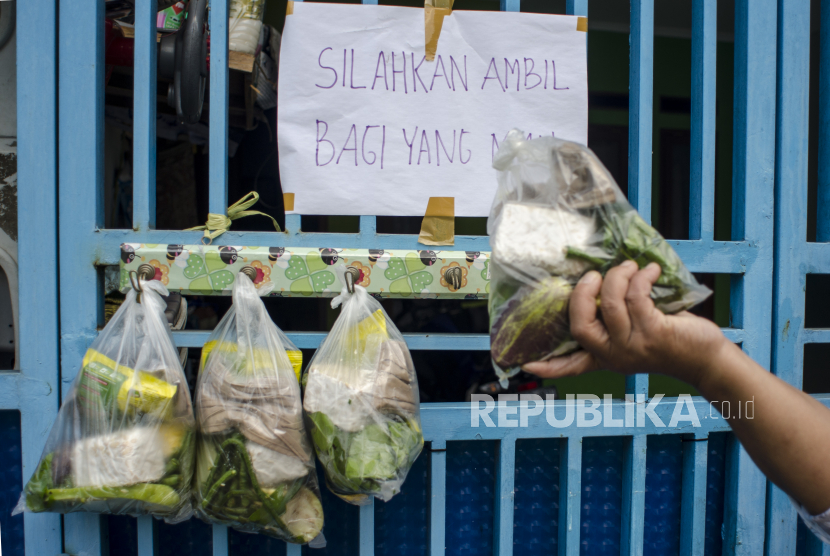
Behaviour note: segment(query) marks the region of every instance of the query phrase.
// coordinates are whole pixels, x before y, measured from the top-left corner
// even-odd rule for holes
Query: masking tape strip
[[[437,50],[438,41],[443,23],[444,17],[451,15],[453,0],[425,0],[424,4],[425,26],[425,56],[427,61],[433,61]]]
[[[578,17],[576,30],[579,31],[583,32],[587,32],[588,30],[588,18],[586,17]]]
[[[283,193],[284,209],[285,212],[289,212],[294,210],[294,206],[295,194],[293,193]]]
[[[454,244],[454,197],[430,197],[428,203],[420,231],[418,242],[427,245],[432,245],[437,246]]]
[[[286,10],[286,15],[292,15],[294,10],[294,1],[292,0],[288,0]]]

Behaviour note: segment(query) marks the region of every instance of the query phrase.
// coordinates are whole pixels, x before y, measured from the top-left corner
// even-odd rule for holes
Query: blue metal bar
[[[637,395],[641,395],[648,399],[649,389],[648,374],[637,374],[626,376],[625,381],[626,394]]]
[[[90,241],[93,231],[102,224],[103,216],[104,70],[104,3],[92,0],[60,4],[59,95],[59,223],[59,240],[64,245],[74,247],[58,253],[60,273],[60,332],[62,396],[66,396],[80,366],[84,352],[96,336],[100,303],[98,278],[93,259],[94,253],[78,247]],[[101,519],[98,514],[75,513],[64,515],[64,553],[97,555],[102,553],[102,534]]]
[[[35,378],[34,373],[12,372],[0,371],[0,410],[14,410],[27,409],[31,412],[31,408],[43,403],[44,398],[54,396],[53,387],[54,381],[51,376],[47,379]],[[28,479],[28,475],[24,474],[24,479]],[[47,423],[47,431],[51,423]]]
[[[430,497],[429,508],[430,516],[429,539],[429,556],[443,556],[445,552],[445,528],[446,506],[446,442],[442,440],[433,440],[430,445]]]
[[[751,241],[759,247],[756,258],[747,268],[744,278],[734,278],[730,302],[734,326],[743,326],[747,332],[742,347],[746,353],[765,368],[770,368],[771,340],[768,324],[772,318],[770,291],[772,283],[772,232],[775,141],[776,41],[771,39],[777,32],[777,2],[773,0],[737,0],[735,17],[735,67],[733,157],[733,196],[732,237]],[[724,524],[724,544],[726,556],[763,553],[765,530],[766,480],[745,451],[736,441],[730,448],[726,480],[727,490]]]
[[[210,130],[209,145],[209,213],[226,214],[228,203],[227,191],[228,131],[229,90],[228,85],[228,0],[213,0],[210,4],[210,14],[209,18],[211,43],[210,56],[210,75],[209,79],[210,91],[210,103],[209,126]]]
[[[704,556],[705,541],[707,476],[708,442],[705,436],[697,435],[689,435],[690,438],[684,438],[683,444],[681,518],[680,556]]]
[[[588,16],[588,0],[566,0],[566,14],[571,15]]]
[[[403,335],[410,350],[475,351],[486,351],[490,349],[489,334],[449,334],[431,333],[425,334],[407,333]],[[290,339],[299,349],[316,349],[329,333],[323,332],[285,332]],[[201,348],[207,340],[210,331],[199,332],[183,331],[173,332],[174,341],[178,347],[190,347]]]
[[[417,242],[418,235],[308,233],[298,232],[300,215],[286,215],[287,233],[261,232],[227,232],[214,241],[213,245],[244,245],[302,247],[330,246],[340,248],[383,248],[389,250],[424,250],[424,245]],[[743,274],[756,260],[760,246],[744,241],[715,242],[671,240],[668,241],[692,272],[707,272],[727,274]],[[117,265],[120,260],[120,244],[125,243],[166,244],[195,244],[201,241],[202,233],[192,232],[156,230],[134,233],[129,230],[99,230],[80,247],[96,254],[96,265]],[[489,238],[485,236],[456,236],[453,250],[474,251],[489,251]],[[815,268],[830,268],[830,250],[817,250],[814,265],[821,265]]]
[[[830,273],[830,249],[827,245],[819,243],[808,243],[802,246],[798,249],[803,252],[803,258],[804,272],[809,273]]]
[[[690,199],[689,236],[691,240],[701,238],[712,241],[714,234],[715,151],[716,127],[716,61],[717,39],[717,0],[696,0],[692,6],[692,87]]]
[[[651,222],[651,211],[653,91],[653,72],[654,12],[653,0],[632,0],[630,19],[629,120],[629,161],[628,194],[629,200],[646,222]],[[639,435],[627,440],[625,447],[623,477],[622,535],[621,544],[622,554],[642,555],[644,523],[646,437]],[[640,374],[626,377],[626,393],[648,398],[648,374]]]
[[[830,0],[821,0],[820,19],[820,41],[819,100],[818,167],[817,242],[830,242]]]
[[[803,329],[800,334],[801,342],[802,344],[815,343],[830,343],[830,329]]]
[[[373,236],[377,235],[376,216],[360,216],[359,225],[359,234],[362,236]]]
[[[154,527],[154,519],[150,516],[139,516],[137,522],[138,556],[156,556],[156,543]]]
[[[641,556],[643,552],[645,508],[645,488],[647,437],[641,433],[625,439],[625,448],[623,460],[622,508],[621,525],[621,555]]]
[[[297,214],[286,214],[285,218],[286,220],[286,229],[287,235],[294,236],[300,234],[301,230],[301,215]]]
[[[359,556],[372,556],[374,553],[374,498],[370,498],[369,503],[360,507],[359,518]]]
[[[212,527],[213,556],[228,556],[229,552],[228,535],[228,526],[214,524]]]
[[[139,230],[151,229],[155,227],[156,215],[156,95],[157,41],[156,21],[157,15],[157,0],[138,0],[135,7],[134,96],[133,141],[133,228]]]
[[[294,544],[290,543],[286,543],[286,556],[302,556],[302,545]]]
[[[486,351],[490,349],[489,334],[457,333],[404,333],[403,336],[410,350],[475,351]],[[173,331],[173,337],[175,344],[179,347],[185,347],[200,348],[206,343],[211,331]],[[290,339],[299,349],[316,349],[327,336],[327,332],[285,332]],[[727,338],[734,343],[741,343],[744,337],[743,330],[727,329],[721,329]],[[0,385],[2,385],[4,375],[0,373]],[[0,395],[0,408],[4,398]],[[828,330],[828,341],[830,341],[830,330]]]
[[[58,269],[55,263],[44,267],[38,251],[43,245],[55,245],[57,234],[57,51],[58,9],[55,0],[28,0],[16,4],[16,67],[38,71],[17,71],[17,127],[18,265],[24,269],[39,268],[37,279],[20,279],[18,294],[19,305],[20,373],[3,373],[4,377],[14,380],[18,387],[12,390],[0,383],[0,408],[20,409],[22,460],[22,479],[25,483],[35,471],[59,407],[59,386],[57,370],[59,366]],[[60,515],[24,513],[24,536],[26,553],[30,555],[57,554],[62,551]]]
[[[629,107],[629,159],[628,198],[646,222],[651,223],[652,143],[653,95],[654,0],[631,0],[630,42]]]
[[[560,450],[559,519],[558,524],[558,556],[580,556],[580,536],[582,453],[582,438],[577,436],[562,440]],[[519,432],[525,429],[519,428]]]
[[[378,4],[378,0],[362,0],[362,3],[365,5],[376,5]]]
[[[806,216],[807,204],[809,113],[810,34],[804,31],[810,27],[810,0],[778,0],[776,149],[775,156],[775,239],[774,290],[772,344],[772,370],[778,377],[799,389],[802,385],[803,357],[803,346],[806,276],[799,261],[807,232]],[[773,484],[769,482],[767,488],[768,503],[766,527],[766,546],[769,554],[793,554],[796,547],[797,514],[788,496]]]
[[[777,19],[776,3],[772,0],[752,1],[742,0],[736,3],[735,48],[735,104],[733,158],[733,238],[747,238],[761,247],[753,264],[749,266],[743,279],[733,279],[731,304],[736,327],[745,322],[746,336],[742,349],[766,369],[770,366],[771,338],[766,324],[771,318],[771,303],[767,303],[772,277],[768,274],[772,266],[772,228],[769,224],[773,214],[773,174],[775,151],[774,130],[775,114],[775,42],[769,38],[775,36]],[[728,458],[724,545],[726,555],[759,554],[763,551],[765,532],[766,479],[753,463],[744,449],[736,442],[731,446]]]
[[[500,11],[519,12],[520,10],[520,0],[500,0]]]
[[[505,437],[499,442],[499,453],[495,497],[494,550],[494,554],[502,556],[513,556],[513,527],[515,460],[515,438]]]

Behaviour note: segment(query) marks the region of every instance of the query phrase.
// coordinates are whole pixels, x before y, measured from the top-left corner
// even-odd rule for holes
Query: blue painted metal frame
[[[17,77],[18,165],[18,258],[19,268],[36,268],[38,264],[38,245],[53,245],[57,253],[57,89],[57,9],[55,0],[31,0],[17,4],[17,65],[22,68],[37,68],[39,71],[19,71]],[[34,280],[22,280],[19,285],[19,305],[24,308],[19,317],[21,343],[19,373],[0,373],[0,409],[19,409],[21,414],[22,468],[24,482],[34,472],[59,406],[59,383],[56,371],[59,367],[58,276],[57,265],[50,265]],[[62,550],[61,525],[60,516],[52,514],[28,514],[23,517],[26,554],[59,554]],[[37,24],[41,32],[29,31]]]
[[[18,66],[39,68],[38,72],[18,72],[20,268],[35,268],[43,245],[55,244],[61,272],[50,266],[33,281],[21,281],[21,372],[0,374],[0,408],[22,410],[24,479],[32,473],[57,410],[59,389],[73,380],[84,351],[97,333],[102,298],[97,267],[117,263],[120,243],[196,243],[199,233],[155,230],[155,59],[154,0],[137,0],[134,117],[134,230],[102,230],[103,104],[103,3],[93,0],[57,3],[53,0],[28,0],[18,5]],[[830,272],[830,252],[824,244],[806,244],[802,224],[806,201],[806,94],[809,45],[804,23],[809,16],[807,0],[754,0],[736,0],[733,241],[714,242],[714,151],[716,0],[693,0],[693,58],[690,240],[670,242],[693,271],[732,274],[731,327],[724,332],[767,368],[774,337],[774,371],[795,385],[799,383],[804,342],[830,342],[830,330],[803,330],[803,288],[805,272]],[[685,434],[681,429],[630,428],[556,429],[547,426],[543,416],[532,417],[528,428],[471,428],[466,404],[424,404],[422,418],[430,449],[429,548],[433,556],[445,550],[446,442],[471,439],[498,440],[494,551],[506,556],[513,551],[513,488],[515,443],[518,438],[561,437],[559,554],[580,554],[582,438],[601,435],[625,436],[621,546],[624,554],[643,554],[645,469],[648,434]],[[765,542],[769,554],[791,554],[794,549],[794,513],[776,489],[769,489],[770,523],[765,525],[766,481],[737,443],[730,456],[724,547],[727,554],[762,554]],[[631,0],[629,197],[647,221],[651,215],[654,0]],[[227,205],[228,91],[227,48],[227,1],[213,0],[210,15],[211,29],[209,211],[224,212]],[[681,554],[703,555],[708,433],[728,430],[722,419],[706,419],[683,449]],[[334,244],[349,248],[418,248],[416,236],[377,234],[374,216],[361,216],[358,234],[302,233],[299,215],[288,215],[285,233],[226,233],[217,244],[315,247]],[[62,523],[53,513],[25,516],[27,554],[103,554],[101,520],[96,514],[68,514]],[[488,349],[487,335],[409,335],[405,336],[412,349]],[[773,170],[781,185],[778,190],[775,336],[771,336],[773,247]],[[822,132],[819,199],[821,212],[830,204],[830,142]],[[360,556],[374,552],[374,508],[360,508]],[[155,554],[154,522],[146,517],[138,522],[140,556]],[[626,382],[630,400],[642,403],[648,394],[648,377],[643,375]],[[830,74],[822,71],[821,130],[830,119]],[[488,250],[487,237],[456,237],[455,250]],[[324,333],[289,332],[298,347],[317,348]],[[213,554],[228,555],[228,530],[213,527]],[[178,345],[199,347],[207,333],[179,332],[173,336]],[[588,15],[588,0],[566,0],[567,14]],[[819,219],[819,241],[830,241],[830,219]],[[501,0],[501,10],[520,11],[520,0]],[[823,24],[830,30],[830,0],[823,0]],[[822,33],[822,50],[830,60],[830,39]],[[662,401],[657,410],[666,421],[671,404]],[[698,413],[708,415],[705,402],[697,398]],[[555,402],[550,410],[562,413],[566,402]],[[288,555],[300,555],[299,547],[289,546]],[[625,404],[619,401],[613,409],[620,416]],[[789,337],[780,333],[789,321]]]
[[[802,389],[804,353],[804,344],[830,341],[828,330],[805,329],[806,280],[809,273],[830,273],[830,212],[830,88],[830,0],[821,0],[821,11],[819,96],[818,185],[817,243],[807,243],[809,106],[810,56],[810,34],[803,31],[810,25],[810,0],[779,0],[778,9],[777,86],[776,157],[775,266],[772,369],[776,375],[797,388]],[[768,554],[794,554],[796,549],[797,515],[787,495],[769,482],[767,489],[768,503],[766,541]],[[811,537],[806,552],[811,555],[830,554],[830,547],[817,542]]]

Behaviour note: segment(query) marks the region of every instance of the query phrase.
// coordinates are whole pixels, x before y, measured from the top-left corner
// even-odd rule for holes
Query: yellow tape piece
[[[453,0],[425,0],[424,4],[425,24],[425,56],[428,61],[433,61],[437,50],[438,41],[443,23],[444,17],[451,15],[453,3]]]
[[[294,1],[292,0],[288,0],[286,10],[286,15],[291,15],[293,14],[294,6]]]
[[[427,209],[423,219],[418,241],[425,245],[437,246],[454,245],[454,197],[430,197]]]
[[[286,212],[294,210],[295,193],[284,193],[283,195],[284,205],[284,209]]]
[[[582,32],[587,32],[588,30],[588,18],[586,17],[578,17],[576,30]]]

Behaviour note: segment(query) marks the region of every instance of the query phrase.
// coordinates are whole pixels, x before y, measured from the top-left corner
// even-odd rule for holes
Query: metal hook
[[[356,268],[352,266],[347,266],[345,276],[347,292],[351,294],[355,293],[355,283],[360,277],[360,271]]]
[[[139,294],[143,292],[138,277],[136,270],[131,270],[128,274],[131,285],[134,290]]]
[[[137,302],[140,302],[140,298],[143,291],[141,284],[142,279],[146,281],[150,280],[155,277],[155,267],[149,264],[145,263],[140,265],[136,271],[130,271],[128,274],[132,287],[137,293]]]
[[[240,273],[245,275],[250,279],[252,283],[255,282],[257,275],[256,269],[250,265],[246,265],[240,269]]]
[[[447,269],[444,274],[444,279],[451,287],[452,291],[458,291],[461,287],[463,276],[463,272],[460,266],[454,266]]]

